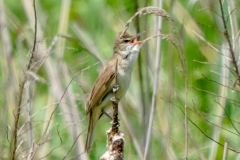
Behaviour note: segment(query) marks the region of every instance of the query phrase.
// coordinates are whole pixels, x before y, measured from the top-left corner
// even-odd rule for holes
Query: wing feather
[[[116,76],[115,71],[112,69],[108,69],[114,67],[110,65],[112,64],[108,64],[108,65],[104,67],[104,68],[100,73],[94,84],[87,102],[86,105],[87,115],[95,105],[100,102],[103,97],[108,93],[111,88],[110,85]]]

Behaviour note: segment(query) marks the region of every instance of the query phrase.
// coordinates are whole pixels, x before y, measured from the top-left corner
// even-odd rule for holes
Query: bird
[[[85,146],[85,150],[88,154],[90,150],[93,143],[94,135],[97,122],[102,115],[107,113],[104,111],[111,106],[111,98],[115,96],[119,100],[124,96],[128,89],[130,84],[133,67],[138,57],[140,49],[142,45],[142,41],[135,41],[140,34],[135,35],[131,35],[125,31],[125,33],[119,32],[116,38],[113,49],[113,55],[99,74],[92,88],[86,103],[85,106],[87,115],[89,116],[88,125],[87,136]],[[116,94],[114,88],[117,82],[117,89]]]

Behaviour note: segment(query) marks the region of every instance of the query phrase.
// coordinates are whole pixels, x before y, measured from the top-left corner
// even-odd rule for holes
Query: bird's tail
[[[87,137],[85,145],[85,151],[88,153],[89,152],[91,147],[93,143],[94,134],[95,130],[95,125],[96,121],[95,123],[94,118],[92,112],[90,112],[89,115],[88,129],[87,133]]]

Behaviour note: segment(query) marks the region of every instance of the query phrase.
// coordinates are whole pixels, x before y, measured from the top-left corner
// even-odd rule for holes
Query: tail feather
[[[88,129],[87,133],[87,137],[85,145],[85,151],[88,153],[90,150],[93,143],[95,128],[94,118],[92,114],[92,112],[90,112],[89,115]]]

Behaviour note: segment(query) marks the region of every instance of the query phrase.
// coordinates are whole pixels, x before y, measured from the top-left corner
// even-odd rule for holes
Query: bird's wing
[[[89,97],[87,102],[86,105],[86,110],[88,114],[94,106],[99,102],[101,101],[101,100],[111,89],[110,85],[113,81],[116,76],[116,74],[114,70],[111,68],[114,68],[113,64],[109,64],[103,68],[95,82]]]

